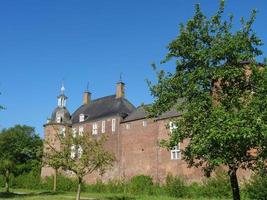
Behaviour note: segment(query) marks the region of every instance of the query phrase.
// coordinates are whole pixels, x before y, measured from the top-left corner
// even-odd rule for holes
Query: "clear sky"
[[[34,126],[40,135],[43,136],[43,125],[58,103],[56,98],[59,93],[62,79],[64,79],[66,94],[69,98],[67,102],[67,106],[71,113],[81,105],[83,91],[85,90],[87,81],[89,81],[93,99],[115,93],[115,85],[119,78],[119,74],[123,72],[123,80],[126,84],[126,96],[136,107],[142,103],[150,103],[152,100],[145,79],[155,80],[155,75],[151,67],[151,62],[159,63],[164,57],[167,51],[166,46],[178,33],[178,24],[192,17],[195,3],[200,3],[204,12],[209,15],[213,14],[217,9],[219,1],[215,0],[0,0],[0,93],[0,104],[5,106],[6,110],[0,112],[0,128],[4,128],[19,124]],[[226,5],[226,13],[234,13],[236,25],[241,16],[248,17],[250,10],[255,8],[259,11],[254,28],[258,35],[267,44],[267,0],[227,0]],[[262,48],[266,56],[267,48],[265,44]],[[168,66],[166,70],[172,70],[174,66]]]

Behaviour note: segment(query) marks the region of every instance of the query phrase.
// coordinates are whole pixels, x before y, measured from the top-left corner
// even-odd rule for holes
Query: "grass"
[[[45,191],[39,191],[21,190],[17,189],[19,190],[11,190],[11,192],[10,193],[0,192],[0,199],[15,200],[21,199],[28,200],[48,200],[46,199],[53,200],[68,200],[75,199],[75,193],[71,192],[60,192],[56,193]],[[81,194],[81,199],[84,200],[177,200],[177,198],[175,198],[164,196],[132,196],[120,194],[111,194],[107,193],[103,194],[97,193],[87,193],[85,192]],[[181,200],[215,200],[217,199],[212,199],[199,198],[195,199],[178,199]]]

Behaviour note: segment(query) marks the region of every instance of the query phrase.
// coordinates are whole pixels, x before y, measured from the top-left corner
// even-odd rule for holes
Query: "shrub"
[[[231,197],[231,188],[229,178],[227,174],[223,171],[220,170],[215,172],[215,176],[208,178],[205,180],[200,188],[197,192],[197,195],[205,197],[221,197],[225,198],[227,197]]]
[[[67,177],[59,174],[57,177],[57,191],[76,191],[77,189],[78,181],[76,179]],[[41,189],[48,190],[52,190],[53,186],[53,176],[49,176],[42,180],[40,186],[41,184]],[[82,184],[82,192],[85,189],[84,184]]]
[[[32,189],[41,189],[41,180],[40,175],[33,172],[29,172],[31,173],[26,173],[19,176],[15,177],[12,178],[11,187],[15,188]]]
[[[132,177],[129,183],[127,189],[128,187],[128,192],[132,194],[152,194],[153,182],[151,176],[139,175],[137,176]]]
[[[267,185],[267,174],[255,174],[250,180],[246,185],[245,183],[245,187],[244,189],[249,199],[251,199],[266,200],[267,198],[267,189],[266,191]]]
[[[176,177],[171,176],[173,175],[168,175],[166,179],[166,182],[165,189],[168,195],[174,197],[184,197],[186,195],[187,191],[187,186],[185,185],[185,181],[180,177],[176,176]]]

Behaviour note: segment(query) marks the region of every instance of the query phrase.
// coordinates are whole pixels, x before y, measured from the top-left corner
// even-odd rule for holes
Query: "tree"
[[[65,171],[70,171],[74,173],[77,178],[78,182],[78,186],[77,191],[76,200],[80,200],[81,186],[84,176],[91,173],[97,171],[102,175],[108,167],[112,166],[113,161],[115,160],[114,155],[107,151],[103,147],[105,140],[106,142],[106,137],[103,135],[94,138],[90,132],[84,132],[78,135],[69,128],[65,129],[67,131],[63,133],[55,128],[56,132],[56,136],[58,139],[60,144],[60,148],[56,148],[54,145],[48,144],[45,155],[48,155],[45,157],[49,159],[48,163],[53,164],[49,166],[53,166],[56,163],[57,168],[59,166]]]
[[[256,14],[253,10],[250,17],[246,22],[242,17],[240,30],[233,29],[233,15],[224,21],[224,1],[221,1],[219,9],[214,16],[208,18],[201,12],[200,5],[196,4],[194,17],[185,24],[180,24],[180,33],[168,46],[169,51],[163,63],[167,63],[173,59],[177,65],[174,73],[167,73],[163,70],[158,72],[158,81],[155,85],[149,82],[150,90],[156,101],[147,109],[151,116],[156,116],[174,107],[180,112],[182,112],[182,116],[172,121],[176,128],[169,137],[171,139],[161,142],[169,148],[187,139],[190,141],[183,151],[183,157],[187,162],[189,167],[201,167],[207,176],[217,167],[223,165],[227,167],[234,200],[240,200],[240,195],[238,181],[236,173],[238,169],[254,169],[260,161],[263,161],[266,154],[267,125],[267,74],[266,65],[260,65],[256,62],[256,58],[263,53],[257,48],[263,43],[255,34],[252,28]]]
[[[17,125],[7,129],[2,129],[0,136],[0,172],[4,175],[5,179],[5,191],[9,193],[9,179],[11,172],[16,176],[21,174],[32,170],[38,168],[40,168],[42,147],[42,141],[39,136],[35,132],[33,127]]]

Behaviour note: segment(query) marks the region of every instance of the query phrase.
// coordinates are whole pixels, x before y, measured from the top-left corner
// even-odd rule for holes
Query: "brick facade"
[[[79,133],[79,127],[83,127],[84,132],[93,133],[93,124],[97,124],[97,133],[95,137],[102,134],[107,135],[108,139],[105,144],[104,148],[114,154],[116,159],[112,168],[106,171],[104,175],[100,176],[96,172],[85,176],[84,181],[88,183],[94,183],[99,179],[103,181],[122,179],[129,179],[136,175],[144,174],[153,177],[154,181],[162,183],[168,174],[176,175],[186,178],[189,182],[202,180],[203,174],[200,169],[192,168],[188,168],[186,162],[181,159],[181,153],[179,159],[171,159],[171,152],[168,150],[159,146],[159,142],[163,139],[169,138],[170,131],[167,127],[172,117],[177,117],[178,115],[172,112],[167,113],[164,118],[150,119],[140,116],[140,109],[134,107],[123,98],[124,92],[119,90],[118,84],[116,90],[117,95],[106,97],[92,101],[86,96],[84,101],[84,105],[77,109],[71,117],[65,107],[58,108],[53,112],[52,117],[57,115],[55,112],[64,113],[64,116],[70,119],[64,119],[59,122],[55,122],[56,118],[44,125],[45,141],[49,141],[53,145],[59,148],[59,143],[56,139],[55,135],[62,127],[71,128],[75,128]],[[54,171],[51,167],[43,166],[41,173],[42,177],[53,175]],[[81,122],[78,121],[79,115],[88,112],[86,121]],[[182,151],[189,141],[185,141],[179,145]],[[118,107],[120,103],[124,109],[122,114],[122,109],[114,111],[114,107]],[[247,176],[250,172],[242,171],[239,173],[243,176]],[[112,120],[115,120],[115,130],[112,132]],[[105,114],[104,109],[109,109],[113,107],[109,114]],[[105,131],[102,133],[102,126],[105,122]],[[119,83],[122,90],[124,89],[124,84]],[[102,103],[104,107],[98,106]],[[102,116],[98,113],[104,113]],[[126,111],[130,113],[125,114]],[[59,96],[58,98],[63,98]]]

